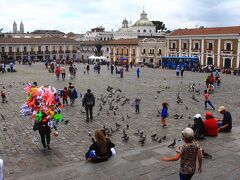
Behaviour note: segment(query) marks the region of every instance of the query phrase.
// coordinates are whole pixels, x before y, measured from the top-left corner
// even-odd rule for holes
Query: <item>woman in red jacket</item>
[[[213,116],[212,112],[208,112],[205,114],[206,120],[204,121],[205,135],[208,136],[217,136],[218,134],[218,125],[217,121]]]

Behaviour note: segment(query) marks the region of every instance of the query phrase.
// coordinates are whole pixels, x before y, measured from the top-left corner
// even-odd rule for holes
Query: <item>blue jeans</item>
[[[215,109],[211,102],[212,101],[205,101],[205,108],[207,108],[207,104],[208,104],[214,109]]]
[[[191,180],[191,179],[193,175],[194,174],[185,174],[179,173],[180,180]]]

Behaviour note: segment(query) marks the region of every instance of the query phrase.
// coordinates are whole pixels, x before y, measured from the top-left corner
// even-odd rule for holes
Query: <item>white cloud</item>
[[[133,22],[137,21],[144,6],[150,20],[160,20],[164,22],[167,28],[171,29],[189,27],[195,27],[195,25],[212,26],[240,25],[240,0],[194,0],[196,1],[188,0],[150,0],[146,1],[140,0],[50,0],[10,0],[1,0],[0,4],[1,4],[0,28],[3,27],[5,32],[12,30],[12,24],[15,19],[19,26],[21,19],[25,26],[25,31],[32,31],[36,29],[57,29],[66,32],[72,31],[77,33],[84,32],[94,27],[102,25],[104,27],[108,30],[119,28],[123,19],[126,17],[127,19],[131,18]]]

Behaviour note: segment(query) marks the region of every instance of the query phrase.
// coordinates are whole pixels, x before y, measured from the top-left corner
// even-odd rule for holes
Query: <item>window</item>
[[[68,51],[69,50],[69,46],[66,46],[66,50]]]
[[[46,48],[46,51],[48,51],[48,46],[44,47]]]
[[[109,48],[107,48],[107,51],[109,51]]]
[[[12,50],[12,47],[9,47],[9,51],[11,54]]]
[[[118,55],[119,54],[118,49],[117,47],[116,51],[117,51],[116,55]]]
[[[60,46],[60,51],[62,51],[62,46]]]
[[[183,49],[186,50],[187,48],[187,43],[183,43]]]
[[[172,43],[172,49],[176,49],[176,43],[174,43],[176,42]]]
[[[226,49],[227,51],[231,51],[232,50],[232,46],[231,43],[226,43]]]
[[[152,31],[153,30],[149,30],[150,34]]]
[[[162,55],[162,50],[160,48],[158,51],[159,56],[160,55]]]
[[[146,31],[144,28],[143,32],[145,33]]]
[[[31,52],[34,52],[34,47],[31,47]]]
[[[127,50],[127,54],[126,54],[128,57],[128,48]]]
[[[123,51],[124,51],[122,48],[122,53],[121,53],[123,56]]]
[[[5,48],[3,47],[1,48],[3,53],[5,53]]]
[[[150,49],[149,52],[149,54],[154,54],[154,49]]]
[[[195,43],[194,46],[195,44],[195,48],[193,49],[198,50],[199,48],[199,43]]]
[[[144,50],[143,48],[143,54],[147,53],[146,52],[145,48]]]
[[[137,31],[140,32],[140,30]]]
[[[41,46],[38,46],[38,52],[42,51],[41,50]]]
[[[24,52],[27,52],[27,48],[28,47],[24,46]],[[19,48],[16,49],[18,50],[17,53],[19,50]]]
[[[213,50],[213,43],[209,43],[208,45],[208,49],[211,50]]]

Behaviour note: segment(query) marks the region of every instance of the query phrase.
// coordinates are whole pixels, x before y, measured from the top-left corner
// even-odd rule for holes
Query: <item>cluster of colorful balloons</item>
[[[64,122],[64,120],[61,113],[61,108],[63,107],[57,94],[57,90],[53,87],[49,86],[42,86],[38,87],[35,82],[34,84],[29,83],[25,89],[26,94],[28,94],[27,102],[23,105],[22,106],[20,112],[25,116],[32,116],[34,120],[36,123],[43,122],[48,122],[48,124],[51,128],[55,128],[58,126],[59,122]]]

